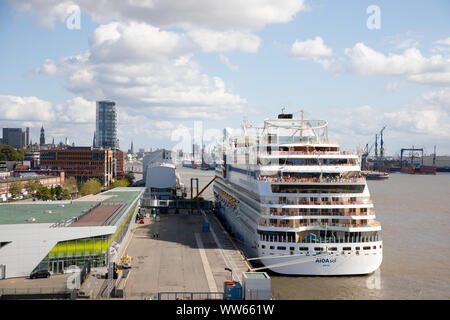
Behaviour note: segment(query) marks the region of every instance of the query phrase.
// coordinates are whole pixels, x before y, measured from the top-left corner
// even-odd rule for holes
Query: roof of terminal
[[[53,201],[51,202],[20,202],[0,204],[0,224],[18,224],[41,223],[56,223],[62,221],[66,221],[72,218],[80,215],[86,210],[93,206],[98,202],[82,201]],[[144,188],[118,188],[101,193],[101,195],[109,195],[113,197],[103,202],[106,204],[119,204],[128,203],[115,218],[111,221],[110,225],[114,225],[120,218],[131,206],[136,198],[140,195]],[[31,218],[34,218],[34,221],[27,221]]]

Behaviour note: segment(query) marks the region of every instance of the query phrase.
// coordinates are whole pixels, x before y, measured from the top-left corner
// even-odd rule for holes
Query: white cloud
[[[345,108],[334,111],[329,114],[330,129],[330,136],[342,143],[346,143],[348,147],[353,148],[357,145],[364,147],[366,143],[372,144],[375,139],[375,134],[379,133],[383,126],[387,126],[384,136],[384,140],[389,154],[399,153],[400,148],[412,145],[423,146],[430,148],[436,144],[442,152],[450,153],[450,89],[446,88],[438,91],[429,92],[406,104],[397,111],[384,110],[369,105],[353,108]]]
[[[247,32],[233,31],[217,31],[205,29],[195,29],[188,32],[187,34],[195,44],[199,46],[200,50],[207,53],[212,52],[225,52],[235,50],[250,53],[254,53],[258,51],[261,41],[259,37],[253,34]]]
[[[293,43],[290,49],[290,55],[300,60],[306,60],[310,59],[319,64],[325,69],[331,69],[335,72],[339,72],[341,67],[337,64],[337,60],[334,58],[327,58],[333,55],[332,49],[325,45],[324,40],[319,36],[317,36],[313,39],[309,39],[305,41],[301,41],[297,40]],[[333,66],[333,68],[330,67]]]
[[[53,107],[51,103],[40,99],[36,97],[23,97],[8,95],[0,95],[0,120],[15,121],[19,120],[22,121],[48,121],[56,119]]]
[[[82,13],[90,15],[96,23],[104,23],[113,20],[142,22],[160,27],[205,28],[218,30],[235,29],[255,30],[263,28],[266,24],[283,23],[292,20],[296,13],[305,9],[304,0],[286,0],[282,1],[270,0],[249,0],[245,1],[237,0],[220,1],[200,0],[181,1],[177,0],[99,0],[95,1],[85,0],[62,1],[58,0],[24,0],[17,2],[10,0],[15,3],[20,11],[30,11],[41,25],[52,26],[56,20],[62,21],[68,17],[67,8],[71,5],[79,5]]]
[[[235,65],[233,65],[230,61],[228,57],[222,54],[220,54],[219,57],[220,60],[229,68],[233,71],[235,71],[239,69],[239,67]]]
[[[96,30],[91,38],[89,51],[79,55],[61,58],[57,61],[48,60],[36,71],[63,79],[68,89],[74,93],[92,101],[107,98],[116,100],[122,107],[132,107],[151,115],[157,119],[184,118],[193,118],[198,117],[219,119],[231,111],[240,112],[246,104],[246,100],[228,91],[223,80],[218,77],[211,77],[201,72],[201,67],[192,60],[182,36],[142,24],[113,22],[109,25],[102,25]],[[147,37],[152,37],[151,41],[143,43]],[[164,43],[168,45],[164,48],[160,48]]]
[[[302,42],[298,40],[295,41],[291,48],[291,55],[299,59],[312,59],[327,56],[331,56],[333,53],[331,48],[327,47],[324,43],[323,39],[318,36],[314,39],[310,39]]]
[[[436,44],[450,45],[450,37],[449,37],[445,39],[441,39],[434,42]]]
[[[349,62],[351,71],[359,74],[368,75],[389,75],[402,77],[409,81],[425,84],[440,86],[450,86],[450,59],[442,57],[441,55],[435,55],[428,58],[424,57],[418,49],[414,48],[410,48],[404,51],[403,54],[390,54],[387,56],[368,47],[362,43],[357,43],[354,47],[345,49],[345,53]]]

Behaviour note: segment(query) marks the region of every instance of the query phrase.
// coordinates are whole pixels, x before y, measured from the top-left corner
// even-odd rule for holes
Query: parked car
[[[47,270],[40,270],[35,272],[34,272],[30,274],[30,279],[41,278],[46,278],[50,277],[50,272]]]

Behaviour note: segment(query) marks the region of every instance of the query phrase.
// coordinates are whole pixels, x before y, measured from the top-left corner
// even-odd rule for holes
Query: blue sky
[[[105,98],[117,101],[119,108],[119,128],[121,148],[127,150],[132,139],[135,147],[171,147],[179,142],[174,137],[174,131],[190,130],[195,120],[202,120],[204,129],[212,134],[226,126],[237,128],[244,117],[255,124],[275,115],[285,106],[287,112],[305,111],[307,117],[329,120],[329,137],[351,150],[373,141],[375,134],[386,124],[385,141],[387,154],[397,154],[401,147],[422,146],[430,153],[437,144],[438,154],[450,154],[450,3],[446,1],[310,1],[287,0],[281,5],[276,1],[229,1],[216,7],[207,1],[197,0],[181,10],[175,1],[168,0],[165,7],[135,7],[126,1],[110,1],[98,7],[84,0],[76,1],[81,11],[81,29],[69,30],[66,25],[67,18],[66,1],[0,1],[0,89],[0,127],[31,127],[32,139],[37,140],[40,126],[47,128],[47,138],[59,141],[66,137],[80,145],[90,144],[93,136],[95,101]],[[366,22],[370,15],[365,12],[371,4],[380,8],[380,29],[368,29]]]

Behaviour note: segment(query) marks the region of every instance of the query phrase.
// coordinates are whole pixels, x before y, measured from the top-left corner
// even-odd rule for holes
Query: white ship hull
[[[248,258],[260,257],[258,263],[267,267],[263,270],[270,270],[278,274],[291,275],[327,276],[348,275],[362,275],[372,273],[378,269],[382,262],[382,241],[366,242],[338,243],[301,243],[279,242],[270,242],[260,241],[258,236],[255,230],[248,230],[240,221],[240,215],[234,209],[233,211],[226,207],[219,209],[219,213],[222,219],[227,225],[233,234],[242,245],[244,252]],[[314,248],[323,248],[322,254],[314,252]],[[308,253],[304,252],[300,252],[299,247],[304,248],[308,248]],[[286,251],[280,254],[279,247],[285,247]],[[328,251],[329,248],[336,248],[336,251]],[[343,248],[351,248],[345,252]],[[295,250],[288,250],[293,247]]]

